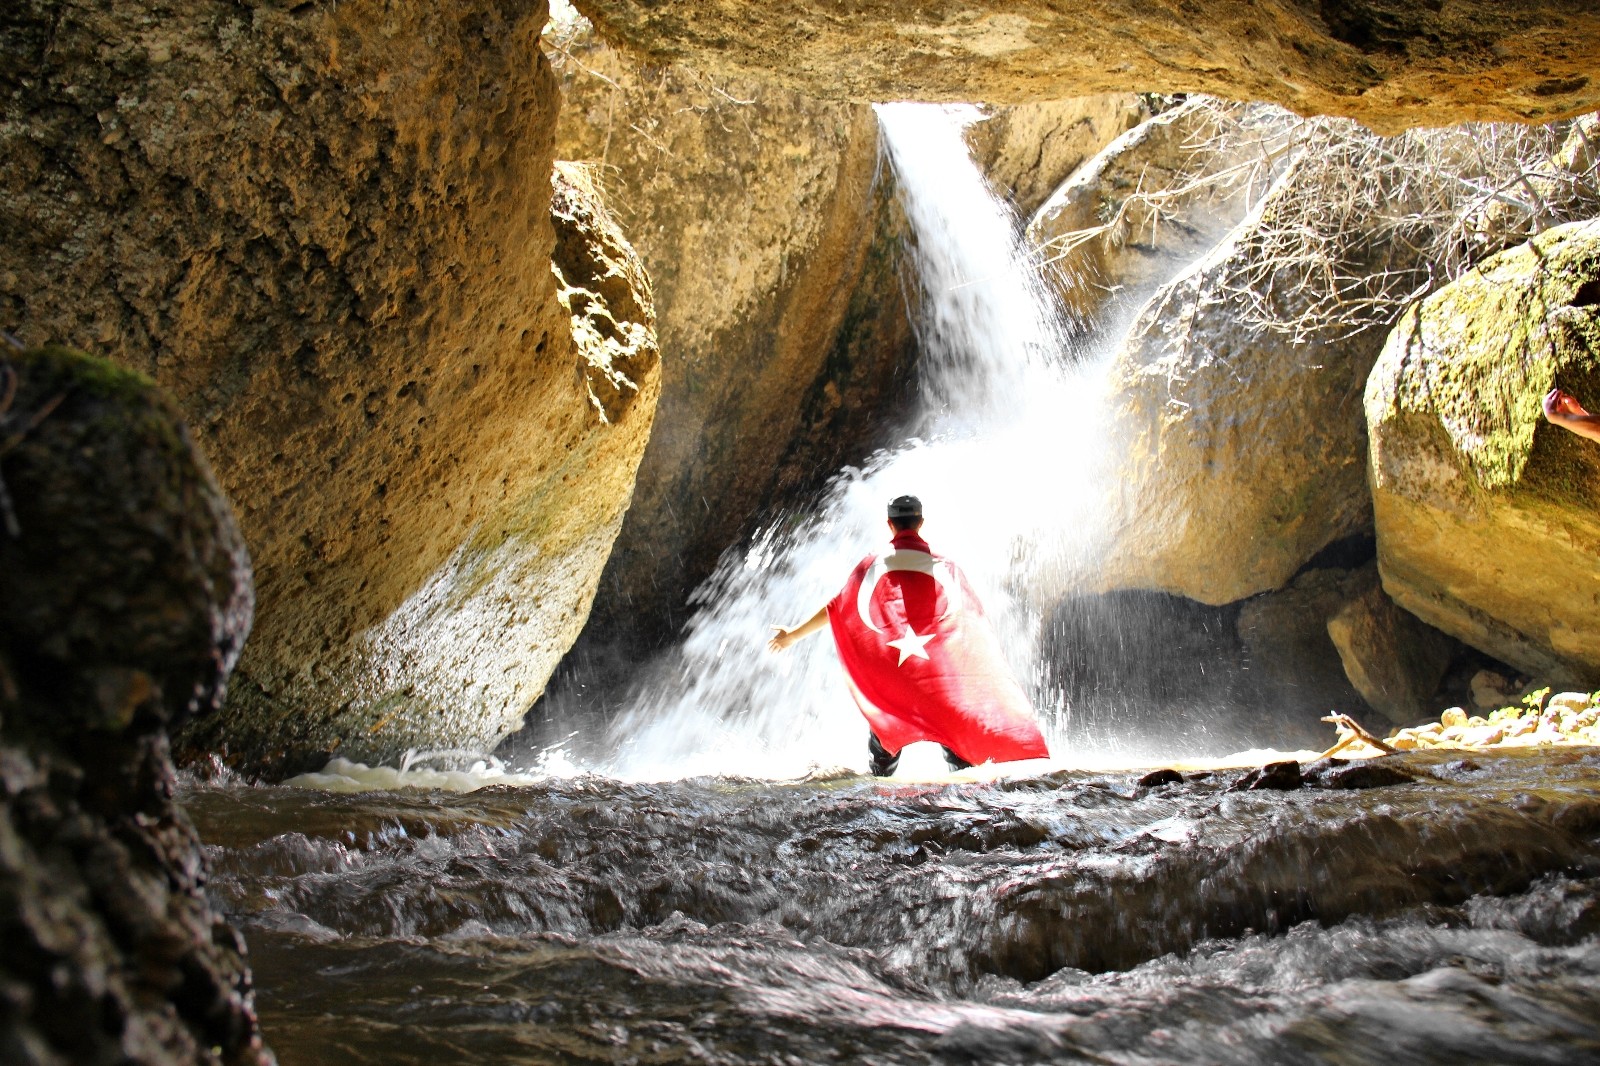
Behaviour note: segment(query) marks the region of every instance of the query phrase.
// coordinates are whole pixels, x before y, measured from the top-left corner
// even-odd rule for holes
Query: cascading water
[[[982,598],[1023,684],[1036,680],[1038,611],[1029,589],[1046,569],[1056,576],[1091,563],[1097,544],[1098,479],[1106,463],[1101,425],[1104,362],[1071,350],[1057,311],[1019,242],[1014,216],[990,192],[968,153],[962,131],[979,113],[970,108],[895,103],[877,110],[912,230],[921,291],[921,419],[912,439],[839,476],[815,509],[764,529],[744,555],[726,562],[695,595],[700,605],[683,645],[641,683],[631,706],[614,725],[606,772],[646,779],[704,773],[789,776],[813,766],[861,765],[866,732],[826,639],[806,641],[778,657],[763,649],[771,623],[797,624],[832,596],[854,562],[885,542],[884,503],[902,492],[920,495],[929,519],[924,531],[937,550],[961,562]],[[1056,708],[1043,708],[1048,733],[1061,731]]]

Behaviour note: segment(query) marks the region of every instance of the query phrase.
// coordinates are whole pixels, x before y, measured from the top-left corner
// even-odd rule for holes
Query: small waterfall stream
[[[1107,459],[1102,433],[1104,350],[1073,349],[1051,299],[1021,246],[1015,217],[989,190],[968,152],[962,129],[979,115],[972,108],[896,103],[878,106],[881,128],[915,238],[914,254],[921,291],[921,419],[910,439],[839,475],[816,506],[764,529],[741,556],[729,558],[695,595],[699,605],[682,645],[644,675],[628,710],[613,725],[598,768],[628,778],[663,778],[716,772],[782,778],[815,766],[864,765],[865,732],[826,636],[805,642],[779,657],[763,650],[771,623],[799,623],[830,598],[856,561],[885,542],[884,503],[903,492],[921,496],[929,519],[924,531],[936,549],[959,561],[981,594],[1018,677],[1038,690],[1039,613],[1035,588],[1047,576],[1057,585],[1091,562],[1097,546],[1099,485]],[[1060,707],[1043,706],[1047,734],[1060,743]]]

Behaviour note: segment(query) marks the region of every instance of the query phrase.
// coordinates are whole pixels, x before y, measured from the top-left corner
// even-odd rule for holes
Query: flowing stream
[[[917,238],[923,302],[924,418],[912,440],[839,477],[819,505],[767,530],[710,581],[682,650],[647,669],[629,711],[606,736],[585,737],[514,773],[490,759],[453,771],[429,756],[364,774],[346,766],[287,787],[187,782],[183,798],[211,852],[211,894],[248,935],[265,1033],[286,1066],[315,1064],[814,1063],[1600,1063],[1600,754],[1584,751],[1404,756],[1388,767],[1323,763],[1305,777],[1193,768],[1154,777],[1096,766],[1037,666],[1042,594],[1070,587],[1100,547],[1094,486],[1108,471],[1099,425],[1106,351],[1069,348],[1012,239],[1015,227],[966,158],[960,109],[894,106],[879,112]],[[800,622],[830,596],[853,562],[883,541],[883,503],[904,491],[924,498],[929,541],[967,568],[1059,750],[1072,741],[1072,767],[921,780],[915,758],[890,782],[862,778],[865,734],[825,637],[772,657],[762,647],[768,622]],[[1104,754],[1158,753],[1147,737],[1106,735]]]
[[[1589,753],[1408,757],[1391,782],[1345,777],[1371,768],[1346,767],[1297,792],[1241,789],[1242,771],[1187,775],[1183,782],[1142,786],[1135,775],[1066,771],[992,783],[884,784],[856,776],[788,784],[719,778],[643,784],[591,777],[461,795],[413,790],[348,795],[293,788],[205,788],[184,797],[211,850],[213,894],[248,935],[265,1032],[285,1064],[812,1063],[1551,1063],[1600,1063],[1600,755]]]

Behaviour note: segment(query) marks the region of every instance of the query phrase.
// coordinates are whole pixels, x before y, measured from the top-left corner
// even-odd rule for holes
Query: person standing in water
[[[1049,753],[1029,700],[1005,662],[997,640],[965,576],[953,562],[935,554],[921,536],[922,506],[915,496],[899,496],[887,506],[893,551],[868,556],[855,567],[840,593],[805,622],[793,627],[774,625],[768,649],[778,651],[829,625],[853,696],[868,723],[872,774],[890,776],[898,765],[900,751],[909,743],[926,740],[942,744],[952,770],[976,764],[1048,757]]]
[[[1543,411],[1547,420],[1575,434],[1600,443],[1600,417],[1590,414],[1574,397],[1558,388],[1553,388],[1543,399]]]

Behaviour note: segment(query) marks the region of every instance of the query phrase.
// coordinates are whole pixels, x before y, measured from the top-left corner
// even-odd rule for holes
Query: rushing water
[[[721,778],[655,784],[584,778],[460,795],[412,791],[342,795],[290,788],[198,789],[185,798],[211,848],[213,896],[243,925],[251,946],[265,1030],[286,1066],[316,1063],[1064,1063],[1600,1063],[1600,753],[1524,753],[1466,758],[1409,755],[1394,783],[1363,790],[1325,786],[1382,783],[1332,779],[1296,792],[1237,790],[1242,770],[1141,787],[1133,774],[1056,773],[987,782],[894,785],[857,778],[781,783]]]

